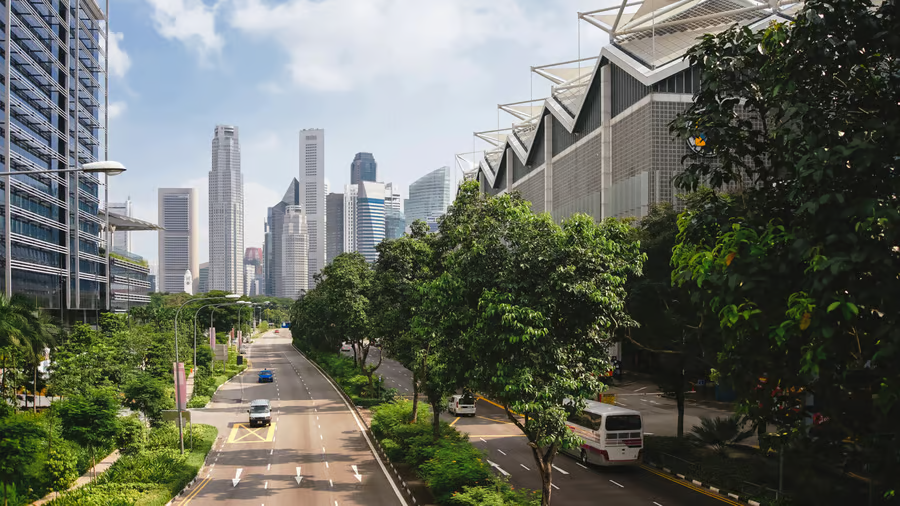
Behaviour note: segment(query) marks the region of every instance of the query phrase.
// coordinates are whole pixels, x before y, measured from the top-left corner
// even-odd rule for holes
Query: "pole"
[[[180,306],[176,314],[174,329],[175,341],[175,365],[176,407],[178,422],[180,445],[180,453],[184,454],[183,433],[183,423],[181,413],[180,385],[181,375],[178,370],[177,366],[179,358],[178,341],[178,317],[182,308],[191,301],[189,300]]]

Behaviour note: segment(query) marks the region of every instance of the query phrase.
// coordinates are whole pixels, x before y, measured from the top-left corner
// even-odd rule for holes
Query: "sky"
[[[546,80],[530,72],[530,67],[596,55],[607,39],[602,31],[577,19],[577,12],[610,6],[610,0],[123,0],[115,0],[110,11],[109,158],[124,163],[128,172],[110,180],[110,202],[121,202],[131,197],[134,217],[157,223],[157,189],[161,187],[197,187],[200,218],[200,262],[208,261],[208,178],[213,130],[218,123],[239,126],[244,183],[245,247],[262,246],[266,209],[279,201],[293,177],[299,177],[299,131],[304,128],[325,128],[325,178],[337,193],[349,182],[350,164],[356,152],[372,152],[378,164],[378,180],[399,184],[405,196],[409,183],[446,164],[456,170],[455,155],[487,147],[471,133],[510,125],[515,118],[497,110],[497,104],[546,97],[549,88]],[[157,232],[133,232],[132,251],[156,263]]]

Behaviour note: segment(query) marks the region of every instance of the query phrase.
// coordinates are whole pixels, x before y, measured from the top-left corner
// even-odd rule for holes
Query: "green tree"
[[[35,463],[35,456],[42,446],[45,435],[44,429],[38,422],[34,415],[19,414],[0,419],[0,456],[0,480],[3,486],[4,505],[8,504],[7,497],[7,485],[21,481],[30,474],[30,470]]]
[[[550,504],[553,460],[560,448],[578,447],[582,443],[565,424],[570,411],[581,412],[585,398],[593,397],[603,388],[598,376],[609,368],[608,350],[617,328],[634,324],[625,312],[625,282],[629,276],[640,275],[643,258],[638,244],[630,238],[628,225],[612,219],[596,224],[589,216],[577,215],[557,226],[547,214],[535,215],[518,194],[490,197],[481,193],[476,182],[463,183],[454,203],[440,225],[440,240],[444,242],[443,273],[426,286],[427,305],[443,314],[438,331],[443,364],[465,364],[469,384],[503,404],[510,420],[525,434],[542,479],[542,505]]]
[[[31,334],[30,325],[32,314],[32,308],[30,302],[26,299],[17,295],[10,298],[4,294],[0,294],[0,350],[4,350],[0,355],[0,368],[7,371],[14,354],[13,349],[17,348],[26,349],[30,347]],[[0,379],[0,399],[9,399],[14,397],[7,389],[7,377],[6,373]]]
[[[171,394],[167,389],[167,383],[145,372],[141,372],[134,375],[125,385],[123,391],[125,398],[124,404],[128,407],[142,412],[152,423],[160,422],[163,409],[174,409],[174,402]]]
[[[71,440],[88,449],[92,468],[95,462],[95,450],[107,447],[115,440],[119,432],[117,419],[120,406],[115,391],[109,388],[97,388],[80,395],[74,395],[56,403],[55,410],[61,422],[63,436],[67,439]]]
[[[703,307],[705,318],[719,325],[719,369],[726,380],[735,386],[744,409],[752,415],[796,430],[787,432],[806,439],[805,416],[814,411],[826,416],[815,441],[834,444],[848,438],[859,442],[860,456],[888,492],[898,486],[900,443],[893,435],[900,424],[900,359],[900,285],[896,282],[900,261],[900,207],[898,203],[897,148],[900,144],[900,35],[895,1],[874,6],[865,0],[807,1],[793,23],[774,24],[760,32],[738,26],[717,35],[704,37],[687,55],[701,73],[701,87],[693,103],[671,126],[680,139],[705,134],[712,158],[693,156],[677,184],[689,191],[706,179],[714,186],[729,184],[744,188],[738,196],[710,195],[699,209],[686,212],[680,219],[673,278]],[[815,395],[813,410],[804,408],[807,393]]]

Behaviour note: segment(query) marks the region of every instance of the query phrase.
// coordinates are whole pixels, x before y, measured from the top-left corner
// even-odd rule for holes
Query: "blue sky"
[[[157,222],[157,188],[195,186],[201,195],[201,261],[208,259],[207,214],[207,175],[211,164],[210,143],[215,124],[234,124],[240,128],[245,194],[245,246],[262,246],[265,209],[278,201],[292,178],[299,174],[299,129],[324,127],[326,178],[335,192],[349,181],[349,165],[356,151],[372,152],[378,162],[379,180],[398,183],[404,191],[418,177],[445,164],[454,167],[454,154],[485,147],[473,141],[472,131],[497,128],[497,104],[547,96],[547,84],[538,76],[531,77],[528,67],[577,58],[580,49],[576,12],[606,7],[610,0],[218,0],[116,0],[111,7],[110,158],[124,163],[129,171],[111,180],[110,200],[116,202],[132,197],[135,217]],[[580,41],[582,58],[597,53],[605,38],[601,31],[582,22]],[[155,262],[157,256],[157,234],[133,233],[133,251]],[[502,114],[500,124],[507,127],[514,118]]]

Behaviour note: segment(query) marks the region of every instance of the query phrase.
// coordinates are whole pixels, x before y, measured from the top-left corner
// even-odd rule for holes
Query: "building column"
[[[512,158],[515,154],[510,147],[505,148],[506,169],[506,182],[505,189],[506,193],[510,193],[512,191],[513,175],[514,166]]]
[[[601,218],[604,219],[610,216],[612,211],[611,204],[612,183],[611,110],[611,63],[600,67],[601,107],[601,171],[602,181],[601,204]]]
[[[544,139],[543,137],[545,155],[544,174],[544,211],[554,216],[553,201],[553,164],[552,147],[553,117],[551,113],[544,116]]]

